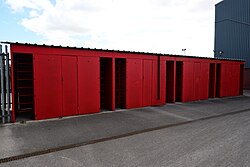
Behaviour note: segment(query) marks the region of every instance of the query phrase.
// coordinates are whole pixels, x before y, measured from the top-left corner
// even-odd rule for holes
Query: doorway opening
[[[182,101],[182,97],[183,81],[183,62],[179,61],[177,61],[176,64],[176,102],[180,102]]]
[[[34,89],[33,68],[33,55],[31,54],[24,54],[14,53],[13,55],[13,59],[14,79],[14,96],[15,100],[14,104],[16,121],[20,121],[33,120],[35,115],[34,108]]]
[[[239,88],[239,95],[243,95],[244,80],[244,64],[241,64],[240,67],[240,81],[239,85],[240,83]]]
[[[119,59],[115,59],[115,108],[122,109],[126,108],[126,59],[122,58],[117,58]]]
[[[175,91],[175,85],[174,81],[175,77],[174,72],[175,72],[174,67],[175,67],[174,65],[174,61],[166,61],[166,103],[174,103],[175,101],[174,95]]]
[[[112,109],[112,58],[100,58],[100,105],[101,111],[110,110]]]
[[[221,63],[218,63],[216,67],[216,97],[221,97],[221,92],[220,94],[221,86]]]
[[[209,78],[209,98],[214,98],[215,96],[215,89],[216,75],[216,68],[215,63],[211,63],[210,65]]]

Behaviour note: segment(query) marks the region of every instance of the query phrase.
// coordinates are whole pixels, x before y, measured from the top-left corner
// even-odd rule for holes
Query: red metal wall
[[[100,98],[99,94],[100,90],[99,79],[99,58],[95,57],[83,57],[69,56],[45,55],[36,55],[34,59],[35,64],[35,78],[34,82],[35,104],[36,108],[35,119],[41,119],[59,117],[81,114],[86,114],[98,112],[100,111]]]
[[[203,100],[208,99],[209,95],[209,78],[210,64],[208,63],[201,63],[200,66],[200,76],[199,74],[200,79],[199,82],[200,80],[199,95],[199,100]]]
[[[100,82],[99,69],[100,67],[99,62],[99,58],[97,57],[78,57],[78,90],[79,114],[86,114],[95,113],[100,111]]]
[[[153,74],[153,61],[151,60],[143,60],[143,76],[142,83],[143,81],[142,97],[143,101],[142,106],[151,106],[152,104],[152,92],[153,88],[152,90]]]
[[[142,107],[143,96],[142,95],[142,77],[143,71],[142,60],[138,59],[127,59],[126,66],[126,80],[127,78],[126,87],[126,108],[135,108]]]
[[[61,61],[61,56],[53,55],[44,55],[40,54],[35,56],[34,61],[34,82],[35,104],[35,119],[44,119],[48,118],[61,117],[62,115],[62,82]]]
[[[209,65],[208,63],[194,62],[184,62],[183,75],[183,102],[191,101],[202,100],[208,99],[209,85]]]
[[[78,82],[78,78],[77,73],[78,75],[77,68],[77,57],[75,56],[62,56],[62,93],[63,97],[62,102],[63,106],[62,111],[62,116],[66,116],[77,115],[78,113],[78,85],[77,80]]]
[[[93,50],[66,48],[59,48],[43,46],[11,44],[11,53],[29,53],[33,54],[34,68],[34,85],[35,107],[35,119],[42,119],[60,117],[81,114],[88,114],[100,112],[100,101],[101,97],[100,92],[100,57],[110,58],[108,65],[111,67],[107,70],[109,81],[105,88],[109,93],[105,102],[109,109],[115,110],[115,93],[116,89],[115,84],[115,58],[126,58],[126,96],[126,108],[136,108],[145,106],[160,105],[170,102],[176,102],[177,67],[176,62],[182,62],[182,75],[177,77],[183,81],[180,85],[181,96],[180,101],[185,102],[199,100],[204,100],[213,97],[238,96],[242,90],[243,81],[240,82],[241,78],[241,72],[240,68],[245,62],[210,59],[189,58],[174,56],[159,56],[147,54],[97,50]],[[221,64],[220,70],[216,70],[218,65],[216,64]],[[213,69],[211,69],[211,64],[213,62]]]
[[[194,90],[194,82],[195,84],[194,75],[194,63],[192,62],[184,62],[183,65],[183,80],[182,101],[185,102],[194,100],[195,91]],[[197,88],[197,92],[198,90],[200,88]]]
[[[240,65],[236,64],[228,63],[223,63],[221,66],[221,88],[220,97],[233,96],[235,96],[239,95],[240,81]]]

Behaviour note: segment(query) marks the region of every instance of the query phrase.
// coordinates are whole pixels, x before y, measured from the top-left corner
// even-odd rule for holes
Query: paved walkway
[[[6,125],[0,127],[0,160],[6,158],[22,155],[34,154],[45,151],[51,149],[57,150],[59,148],[66,149],[67,147],[87,144],[92,142],[96,142],[113,138],[120,138],[126,136],[165,128],[169,126],[176,126],[180,124],[192,122],[198,120],[208,119],[216,116],[239,112],[250,111],[250,100],[249,91],[247,91],[244,96],[230,98],[214,99],[196,102],[184,103],[168,104],[164,106],[154,107],[149,107],[129,110],[104,113],[93,115],[68,118],[34,122],[28,122],[25,124],[19,124],[21,123]]]

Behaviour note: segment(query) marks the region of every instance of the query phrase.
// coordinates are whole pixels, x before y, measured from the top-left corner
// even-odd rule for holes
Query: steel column
[[[4,88],[4,61],[3,63],[4,59],[4,54],[2,52],[2,45],[0,45],[0,49],[1,47],[0,52],[1,53],[0,60],[0,67],[1,73],[0,71],[1,77],[1,103],[2,119],[2,124],[6,123],[5,122],[5,95],[4,91],[5,93]]]
[[[5,72],[6,82],[6,90],[7,98],[6,96],[7,110],[7,121],[10,122],[10,83],[9,68],[9,58],[8,47],[6,44],[5,48],[6,60]]]

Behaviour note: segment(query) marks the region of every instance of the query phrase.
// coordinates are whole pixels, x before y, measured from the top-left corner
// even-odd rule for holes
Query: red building
[[[15,122],[15,117],[27,112],[33,114],[33,118],[37,120],[75,115],[97,113],[103,110],[114,110],[118,108],[134,108],[157,105],[163,105],[167,103],[195,101],[218,97],[237,96],[243,94],[244,67],[244,61],[238,60],[220,59],[180,56],[161,54],[108,50],[66,47],[14,43],[10,43],[12,70],[12,98],[13,104],[12,121]]]

